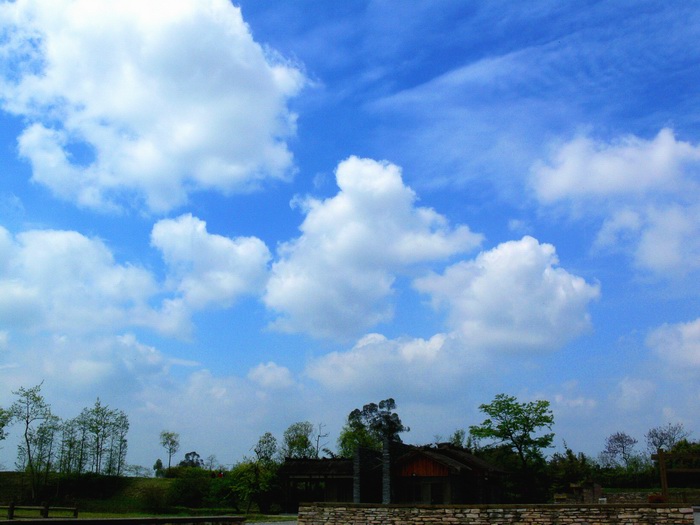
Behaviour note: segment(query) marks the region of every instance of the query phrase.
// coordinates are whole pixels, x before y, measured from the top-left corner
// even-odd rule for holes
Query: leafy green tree
[[[457,429],[450,435],[447,442],[456,447],[464,447],[465,443],[467,439],[467,432],[463,429]]]
[[[185,458],[178,464],[179,467],[202,468],[204,463],[196,451],[192,451],[185,454]]]
[[[237,513],[240,513],[240,502],[239,495],[236,490],[235,480],[229,471],[225,472],[221,469],[221,475],[210,479],[210,487],[208,496],[206,502],[207,506],[216,507],[224,507],[232,509]]]
[[[110,422],[110,417],[109,408],[102,405],[98,397],[92,408],[84,408],[80,415],[81,422],[85,425],[87,432],[90,455],[92,461],[91,470],[95,473],[100,474],[102,469],[103,458],[106,448],[106,443],[108,435],[108,429]]]
[[[174,432],[164,430],[160,434],[160,442],[161,446],[165,449],[168,455],[168,468],[172,467],[171,466],[171,461],[172,457],[179,449],[180,445],[179,438],[179,434]]]
[[[522,470],[527,470],[544,459],[543,449],[551,447],[554,436],[552,432],[540,433],[545,429],[551,430],[554,423],[553,415],[547,400],[540,400],[529,402],[518,402],[516,397],[503,394],[498,394],[491,403],[480,405],[479,409],[489,417],[480,425],[470,426],[470,435],[477,439],[488,439],[493,440],[493,446],[506,446],[516,453]]]
[[[382,400],[379,404],[371,403],[364,405],[362,409],[354,409],[350,413],[338,439],[338,455],[342,457],[352,457],[358,447],[380,450],[385,439],[390,443],[401,442],[399,434],[411,430],[404,425],[395,410],[396,404],[393,398]]]
[[[681,470],[669,475],[669,482],[676,487],[698,487],[698,474],[691,471],[694,469],[700,469],[700,441],[691,441],[686,437],[675,443],[667,452],[671,454],[670,459],[666,459],[671,463],[666,463],[667,469],[679,469]],[[658,484],[658,468],[653,468],[654,476],[654,481]],[[678,455],[674,459],[673,455]],[[684,471],[687,469],[691,469],[690,471]]]
[[[249,513],[253,505],[256,505],[261,512],[266,512],[270,506],[272,495],[277,488],[277,474],[279,465],[275,462],[260,462],[245,457],[243,460],[234,466],[230,473],[233,483],[233,488],[237,496],[237,500],[246,505],[246,513]]]
[[[596,470],[596,463],[583,453],[576,454],[566,445],[564,453],[558,452],[554,453],[548,463],[548,468],[551,479],[554,492],[566,492],[572,484],[593,480]]]
[[[107,463],[105,473],[111,475],[121,475],[126,466],[126,456],[128,443],[126,438],[129,428],[129,421],[126,413],[120,410],[116,410],[112,412],[112,418],[109,429],[110,430],[108,448]]]
[[[159,459],[157,459],[153,466],[154,473],[155,477],[159,478],[164,477],[164,466],[162,461],[159,457]]]
[[[64,422],[61,427],[61,439],[58,462],[58,471],[65,474],[70,473],[81,473],[85,472],[89,458],[88,447],[87,428],[80,417],[77,417]]]
[[[361,419],[359,411],[354,410],[350,413],[344,426],[341,430],[337,443],[339,457],[353,457],[357,448],[366,448],[376,450],[381,450],[381,439],[377,436],[373,435]]]
[[[48,426],[41,427],[42,422],[55,421],[49,405],[45,400],[41,393],[42,382],[34,387],[28,388],[21,387],[12,393],[18,397],[9,409],[11,420],[21,424],[23,428],[23,441],[19,448],[18,465],[22,465],[29,475],[32,500],[36,501],[39,495],[41,476],[41,466],[42,456],[36,447],[45,445],[46,435],[48,431]]]
[[[293,458],[312,458],[316,457],[316,451],[313,442],[314,425],[308,421],[294,423],[287,428],[284,433],[282,451],[284,457]]]
[[[54,465],[54,462],[57,455],[57,437],[61,424],[59,418],[52,414],[42,421],[34,428],[30,432],[29,439],[31,443],[31,448],[28,448],[25,442],[20,443],[18,447],[18,457],[16,465],[19,470],[28,470],[28,459],[30,452],[33,456],[33,464],[34,474],[38,479],[38,486],[44,488],[47,484],[49,474]]]
[[[277,439],[269,432],[265,432],[259,439],[253,450],[255,454],[257,461],[265,463],[272,463],[278,451]]]
[[[260,510],[264,511],[270,506],[272,494],[278,489],[278,480],[277,475],[280,465],[276,459],[278,455],[277,439],[269,432],[265,432],[253,448],[255,458],[245,458],[233,467],[230,474],[236,499],[246,505],[246,512],[250,512],[251,507],[255,504]],[[286,434],[299,434],[308,438],[308,444],[311,445],[311,436],[307,433],[310,427],[313,431],[313,425],[304,423],[291,425]],[[308,451],[306,440],[296,436],[295,440],[301,444],[301,451]],[[289,443],[282,447],[286,452]]]
[[[695,442],[689,441],[686,437],[677,442],[670,450],[670,452],[679,453],[683,453],[696,454],[700,455],[700,442]]]
[[[11,421],[11,413],[7,410],[0,407],[0,442],[6,438],[6,428]]]
[[[123,472],[126,462],[127,442],[126,438],[129,428],[128,418],[124,411],[112,409],[97,398],[95,404],[91,407],[83,409],[80,414],[73,422],[73,428],[64,427],[64,431],[69,430],[68,440],[63,440],[67,445],[78,446],[78,451],[74,472],[80,473],[88,470],[97,474],[119,475]]]

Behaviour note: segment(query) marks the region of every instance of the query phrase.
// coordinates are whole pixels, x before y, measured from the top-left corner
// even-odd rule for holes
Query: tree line
[[[655,427],[646,432],[646,452],[636,450],[637,440],[623,432],[615,432],[607,438],[603,449],[597,457],[575,452],[564,443],[564,452],[547,453],[554,443],[554,415],[547,400],[521,402],[514,396],[499,394],[490,402],[478,407],[486,418],[479,424],[456,430],[445,439],[436,435],[435,442],[446,442],[469,452],[508,473],[504,480],[504,498],[514,502],[534,502],[551,501],[555,493],[567,492],[572,484],[597,483],[609,487],[644,488],[659,487],[658,471],[650,456],[658,450],[700,452],[700,444],[688,441],[690,433],[679,423]],[[241,499],[264,507],[278,488],[276,473],[286,458],[298,459],[333,458],[351,458],[358,447],[380,451],[384,446],[402,442],[401,435],[411,430],[399,418],[394,399],[389,398],[378,403],[369,403],[349,413],[336,442],[335,452],[328,448],[323,425],[314,425],[310,422],[298,422],[289,426],[279,442],[269,431],[263,434],[253,448],[254,455],[235,464],[230,473]],[[164,438],[161,443],[167,451],[172,451],[171,442]],[[165,432],[161,437],[172,437],[172,433]]]
[[[565,451],[547,455],[554,442],[554,418],[548,400],[521,402],[514,396],[499,394],[490,402],[478,407],[485,417],[482,423],[455,431],[445,439],[436,436],[436,442],[445,441],[472,453],[508,473],[506,495],[512,501],[547,501],[556,491],[565,491],[571,483],[598,482],[606,486],[658,486],[658,475],[650,456],[659,449],[700,452],[700,444],[688,441],[690,433],[679,423],[651,428],[645,436],[647,453],[637,451],[638,440],[624,432],[611,433],[597,458],[574,452],[564,443]],[[351,458],[358,447],[377,450],[402,442],[401,435],[410,431],[397,414],[395,399],[389,398],[376,403],[369,403],[349,413],[332,450],[324,425],[304,421],[292,423],[278,440],[271,432],[265,432],[251,448],[252,454],[226,469],[211,455],[204,459],[195,451],[188,451],[182,460],[173,464],[173,459],[180,449],[179,433],[163,429],[159,437],[168,462],[158,459],[153,466],[155,476],[177,478],[168,499],[193,506],[214,500],[237,506],[269,508],[279,490],[278,470],[286,459]],[[4,439],[8,426],[18,425],[22,433],[16,464],[17,469],[28,473],[31,483],[32,497],[36,497],[49,473],[68,474],[90,473],[120,476],[129,473],[147,476],[148,470],[128,468],[126,463],[128,418],[123,411],[111,409],[98,399],[73,419],[62,420],[53,414],[41,391],[42,384],[12,392],[17,398],[8,409],[0,409],[0,439]]]
[[[0,439],[5,439],[8,426],[19,425],[21,436],[17,454],[16,469],[28,473],[32,499],[37,498],[50,473],[73,474],[93,473],[119,476],[125,474],[129,424],[128,416],[121,410],[112,409],[97,399],[92,407],[86,407],[75,418],[63,420],[53,413],[50,405],[41,393],[42,383],[30,388],[22,387],[13,392],[15,399],[8,409],[0,408]]]

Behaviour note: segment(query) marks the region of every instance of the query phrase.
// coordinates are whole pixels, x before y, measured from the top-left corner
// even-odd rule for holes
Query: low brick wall
[[[503,525],[693,525],[693,508],[665,505],[628,505],[612,504],[590,505],[509,505],[427,506],[348,504],[313,503],[299,505],[298,525]]]

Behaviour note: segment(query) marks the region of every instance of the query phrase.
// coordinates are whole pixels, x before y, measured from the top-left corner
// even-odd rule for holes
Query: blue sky
[[[182,453],[193,450],[229,465],[243,457],[266,430],[278,435],[297,420],[322,424],[331,449],[348,412],[366,403],[394,396],[411,443],[428,443],[483,420],[477,408],[502,391],[523,400],[548,399],[555,414],[556,443],[596,456],[608,434],[624,430],[642,442],[649,427],[682,422],[696,439],[700,402],[700,103],[700,10],[694,3],[643,2],[552,2],[244,1],[232,4],[225,0],[122,2],[18,0],[0,3],[0,406],[12,403],[12,390],[44,381],[42,390],[59,417],[72,418],[96,399],[127,412],[131,421],[129,462],[149,467],[162,455],[157,436],[162,429],[181,433]],[[15,461],[11,438],[0,452],[5,468]]]

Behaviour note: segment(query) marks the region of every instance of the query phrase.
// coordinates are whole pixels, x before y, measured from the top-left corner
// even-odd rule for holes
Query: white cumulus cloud
[[[543,350],[557,348],[589,329],[590,319],[587,310],[588,304],[599,297],[599,285],[592,284],[558,266],[558,260],[553,245],[540,243],[527,235],[520,240],[505,242],[490,250],[481,253],[473,260],[459,262],[447,268],[442,275],[434,274],[416,280],[415,285],[418,290],[431,296],[435,306],[447,309],[450,326],[470,344],[477,347],[501,350]]]
[[[670,364],[675,369],[681,371],[700,371],[700,318],[686,323],[665,324],[652,331],[648,337],[646,343],[659,357]]]
[[[557,410],[564,410],[573,412],[578,411],[582,411],[589,412],[596,408],[598,403],[595,399],[589,398],[583,396],[573,397],[568,397],[564,394],[559,393],[554,395],[553,402]]]
[[[153,316],[147,300],[159,289],[150,272],[134,265],[117,263],[108,247],[100,239],[89,238],[73,231],[45,230],[32,230],[21,233],[11,240],[6,230],[0,229],[7,245],[3,254],[4,264],[0,271],[0,323],[13,329],[24,328],[85,332],[128,325],[143,326],[145,318]]]
[[[274,389],[285,388],[295,384],[289,369],[272,362],[261,363],[249,371],[248,378],[255,383],[262,387]]]
[[[351,336],[392,317],[392,308],[388,301],[396,275],[417,264],[440,260],[474,248],[481,242],[481,236],[472,232],[465,226],[451,227],[446,219],[432,209],[416,206],[416,194],[404,184],[398,166],[385,162],[351,157],[337,165],[336,178],[340,191],[336,196],[324,200],[308,199],[301,203],[306,216],[300,228],[301,236],[280,246],[278,261],[274,264],[264,299],[268,307],[280,314],[275,325],[283,330],[307,332],[315,336]]]
[[[424,396],[453,391],[459,388],[465,377],[498,364],[506,353],[540,351],[557,349],[590,328],[588,304],[599,296],[599,288],[559,267],[553,246],[540,243],[530,236],[518,241],[507,242],[480,254],[475,259],[451,265],[442,275],[434,274],[415,280],[416,289],[432,296],[435,306],[446,308],[450,332],[436,334],[428,339],[407,337],[392,339],[376,333],[366,335],[348,350],[333,352],[310,361],[306,369],[306,374],[329,390],[347,392],[361,388],[379,395],[387,391]],[[591,401],[582,397],[572,399],[561,396],[559,402],[569,407],[590,408]]]
[[[347,351],[333,352],[309,362],[306,371],[307,375],[331,391],[350,392],[359,390],[378,395],[389,391],[397,394],[429,396],[436,391],[436,382],[441,385],[440,393],[449,390],[464,373],[467,367],[473,370],[477,364],[478,356],[467,356],[460,352],[459,345],[451,335],[437,334],[428,339],[416,338],[387,339],[383,334],[367,334]]]
[[[253,237],[240,237],[233,239],[207,232],[205,222],[188,213],[175,219],[164,219],[154,225],[151,236],[151,243],[162,252],[168,270],[170,284],[181,296],[188,307],[199,309],[210,305],[225,307],[242,295],[256,293],[262,291],[267,277],[267,265],[271,256],[267,247],[260,239]]]
[[[700,179],[700,147],[677,139],[671,129],[664,128],[651,140],[630,136],[608,142],[579,137],[556,148],[548,160],[533,165],[531,182],[538,199],[548,205],[559,203],[570,207],[575,215],[602,217],[603,222],[595,242],[595,249],[625,250],[630,254],[638,267],[663,275],[677,274],[682,275],[700,268]]]
[[[109,247],[100,239],[87,237],[75,231],[61,230],[29,230],[13,236],[0,226],[0,327],[10,335],[16,331],[44,330],[51,333],[94,334],[103,331],[110,333],[128,327],[146,327],[165,334],[183,336],[191,329],[191,316],[194,311],[210,307],[223,308],[231,306],[241,295],[262,293],[267,278],[270,253],[264,243],[255,237],[230,238],[208,233],[204,222],[190,215],[184,215],[178,218],[159,221],[153,228],[150,243],[163,254],[167,276],[165,282],[159,282],[150,270],[130,262],[118,263]]]
[[[64,0],[47,3],[36,0],[20,0],[0,4],[0,29],[5,37],[0,44],[0,101],[5,110],[24,117],[28,124],[19,138],[19,152],[31,163],[34,180],[50,188],[56,195],[92,208],[118,207],[139,202],[152,211],[164,211],[185,203],[189,192],[204,189],[226,192],[248,190],[268,178],[283,179],[289,177],[293,160],[285,142],[295,129],[295,116],[287,109],[287,101],[300,90],[305,81],[300,69],[284,61],[255,42],[238,8],[226,0],[156,0],[152,1]]]
[[[646,140],[633,136],[624,137],[612,143],[595,141],[587,137],[580,137],[564,144],[555,151],[548,162],[536,164],[533,169],[535,191],[542,201],[551,202],[556,200],[596,196],[603,197],[619,194],[642,193],[652,190],[674,193],[687,186],[686,173],[689,166],[696,165],[700,162],[700,148],[676,139],[672,131],[665,127],[653,140]]]

